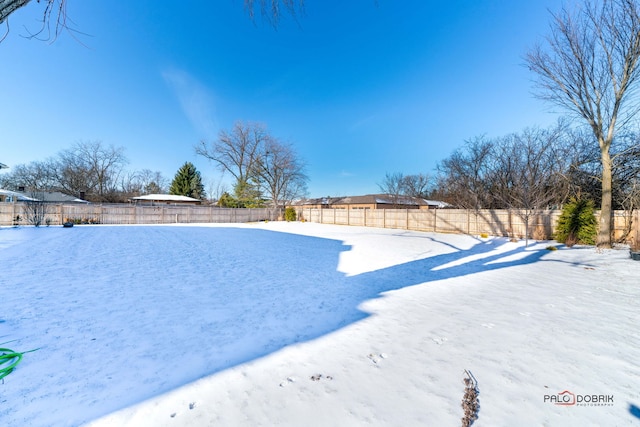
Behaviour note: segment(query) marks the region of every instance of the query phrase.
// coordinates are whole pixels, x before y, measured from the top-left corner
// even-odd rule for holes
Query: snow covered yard
[[[0,386],[0,424],[10,426],[200,426],[360,426],[460,426],[464,370],[469,369],[478,380],[481,408],[476,426],[619,426],[640,424],[640,335],[638,329],[640,262],[631,261],[626,250],[598,251],[591,247],[546,251],[549,241],[528,246],[503,239],[314,224],[269,222],[260,224],[188,226],[94,226],[0,229],[0,347],[30,352]],[[557,405],[558,400],[573,396],[576,405]]]

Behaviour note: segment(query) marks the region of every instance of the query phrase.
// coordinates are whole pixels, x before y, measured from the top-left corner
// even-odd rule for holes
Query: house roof
[[[302,205],[329,205],[327,206],[338,205],[371,204],[383,205],[424,206],[439,208],[450,206],[443,202],[407,196],[395,196],[387,194],[370,194],[366,195],[333,198],[329,197],[313,199],[308,199],[295,204]]]
[[[9,190],[0,189],[0,195],[7,196],[11,197],[18,201],[37,201],[37,199],[29,197],[21,193]]]
[[[292,203],[294,205],[331,205],[342,199],[341,197],[322,197],[318,198],[298,200]]]
[[[38,199],[46,202],[55,203],[89,203],[88,201],[60,192],[43,192],[41,193],[39,192],[34,194]]]
[[[407,196],[395,196],[387,194],[368,194],[370,195],[354,196],[345,197],[333,204],[337,205],[354,204],[380,204],[412,206],[421,206],[428,205],[424,199]]]
[[[129,200],[153,201],[174,202],[201,202],[201,200],[193,198],[186,196],[177,195],[161,194],[149,194],[144,196],[133,197]]]
[[[60,192],[35,192],[28,196],[21,192],[0,189],[0,195],[10,196],[18,201],[42,201],[50,203],[89,203],[86,201]]]
[[[438,208],[447,208],[452,206],[448,203],[441,201],[430,200],[424,199],[428,206],[432,206]]]

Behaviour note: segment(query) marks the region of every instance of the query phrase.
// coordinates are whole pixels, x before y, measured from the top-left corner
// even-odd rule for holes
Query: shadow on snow
[[[33,363],[52,363],[51,390],[21,390],[32,395],[23,399],[48,399],[53,408],[66,407],[70,413],[79,412],[91,418],[76,421],[85,422],[176,388],[201,378],[272,353],[290,345],[318,338],[369,316],[358,308],[365,301],[380,297],[381,293],[414,285],[539,261],[547,251],[526,249],[501,239],[477,242],[471,249],[455,251],[349,277],[337,270],[340,255],[351,248],[336,240],[252,229],[232,228],[155,228],[158,239],[173,238],[161,251],[171,251],[171,265],[166,265],[168,259],[153,255],[163,240],[147,246],[128,237],[129,228],[98,228],[95,233],[121,233],[119,244],[132,247],[105,250],[104,254],[87,254],[87,259],[67,266],[69,281],[42,287],[23,298],[30,300],[28,304],[9,307],[0,302],[2,326],[13,325],[24,335],[19,338],[25,345],[38,346],[47,337],[43,349],[29,355]],[[89,394],[56,392],[56,379],[76,384],[78,389],[89,389]],[[6,380],[29,381],[29,368],[26,363]],[[47,269],[32,269],[29,280],[47,282]],[[19,420],[21,407],[5,407],[4,414]],[[32,262],[44,266],[51,255],[36,253]],[[108,263],[108,277],[91,278],[92,271],[105,271]],[[86,349],[78,354],[73,352],[74,347]],[[428,238],[444,245],[431,235],[424,234]]]

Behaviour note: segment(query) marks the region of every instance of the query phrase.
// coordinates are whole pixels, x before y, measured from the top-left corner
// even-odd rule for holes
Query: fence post
[[[433,227],[433,231],[436,232],[437,232],[437,209],[434,209],[433,212],[434,212]]]
[[[406,228],[408,231],[409,227],[409,210],[407,207],[406,212]]]

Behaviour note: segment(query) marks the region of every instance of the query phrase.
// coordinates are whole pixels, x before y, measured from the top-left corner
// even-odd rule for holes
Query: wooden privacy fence
[[[525,211],[510,210],[488,210],[436,209],[429,210],[409,209],[331,209],[297,208],[298,219],[327,224],[350,225],[476,235],[484,233],[491,235],[525,238]],[[158,224],[181,223],[240,223],[278,219],[282,213],[271,209],[237,209],[208,206],[186,206],[164,205],[154,206],[123,204],[47,204],[43,224],[60,225],[65,222],[104,224]],[[540,240],[552,238],[561,210],[545,210],[530,215],[528,225],[528,238]],[[640,211],[636,211],[631,215],[623,211],[614,211],[614,234],[616,239],[626,236],[640,243]],[[0,226],[29,224],[27,204],[23,203],[0,203]]]
[[[271,209],[242,209],[222,208],[211,206],[188,206],[160,205],[156,206],[121,204],[46,204],[43,224],[60,225],[68,221],[89,224],[158,224],[181,223],[243,223],[247,222],[277,219],[278,213]],[[0,225],[29,225],[29,211],[26,203],[0,203]]]
[[[338,209],[298,208],[298,218],[307,221],[328,224],[351,225],[424,231],[478,235],[485,233],[490,235],[522,238],[526,237],[526,211],[510,210],[488,210],[438,209],[423,210],[419,209]],[[528,220],[528,237],[537,240],[552,239],[561,210],[546,210],[530,214]],[[625,236],[640,236],[640,211],[636,211],[631,215],[623,211],[614,211],[614,234],[616,239]]]

